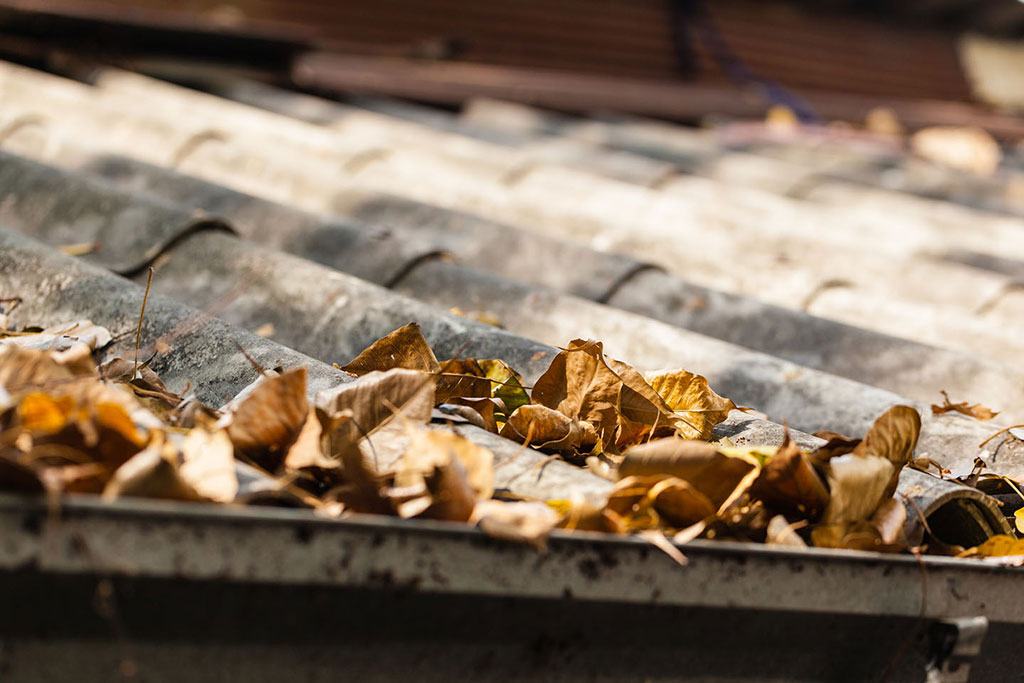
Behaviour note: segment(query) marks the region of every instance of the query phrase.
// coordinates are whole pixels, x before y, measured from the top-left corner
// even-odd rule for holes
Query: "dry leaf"
[[[645,379],[680,420],[673,425],[679,435],[685,438],[708,440],[711,436],[714,426],[726,419],[730,411],[736,408],[733,402],[715,393],[710,387],[705,377],[682,370],[676,370],[645,375]]]
[[[393,369],[388,371],[368,373],[357,380],[319,393],[315,400],[317,416],[323,429],[323,451],[327,456],[337,458],[357,445],[365,461],[364,468],[371,472],[382,473],[390,469],[407,448],[409,436],[405,425],[423,425],[430,421],[433,409],[437,375],[406,369]]]
[[[932,415],[938,415],[950,412],[957,412],[970,417],[983,421],[991,420],[999,414],[980,404],[969,405],[966,401],[952,404],[946,391],[941,391],[944,400],[942,405],[931,405]]]
[[[1024,560],[1024,539],[1018,539],[1006,534],[999,534],[991,537],[977,547],[969,549],[960,556],[965,557],[977,557],[981,558],[994,557],[1020,557]]]
[[[814,436],[826,441],[826,443],[814,450],[810,456],[814,462],[818,465],[825,463],[833,457],[853,452],[856,447],[861,443],[861,439],[854,439],[834,432],[826,431],[814,432]]]
[[[549,533],[557,526],[561,518],[558,512],[542,502],[524,501],[509,502],[494,500],[480,500],[475,505],[469,523],[478,525],[487,535],[499,539],[528,544],[540,550],[544,550]]]
[[[454,521],[468,521],[477,501],[489,498],[494,493],[493,452],[453,432],[441,432],[416,429],[412,434],[408,450],[399,463],[394,479],[394,493],[397,500],[396,509],[401,517],[419,516]]]
[[[231,502],[236,498],[238,491],[238,481],[235,469],[234,449],[231,441],[224,429],[211,432],[201,428],[196,428],[189,431],[181,445],[181,455],[183,461],[178,470],[181,479],[202,497],[218,502],[225,503]]]
[[[827,476],[830,492],[829,501],[822,517],[822,525],[813,530],[812,537],[815,547],[839,547],[851,525],[869,519],[885,499],[889,482],[895,471],[893,464],[886,458],[873,455],[864,456],[851,453],[833,458],[828,462]]]
[[[474,399],[468,398],[459,398],[450,403],[440,404],[433,412],[433,421],[461,422],[472,424],[487,431],[497,434],[500,429],[495,416],[498,411],[503,408],[499,399],[483,398]]]
[[[103,498],[109,501],[124,496],[196,501],[205,499],[179,475],[177,464],[177,451],[158,433],[149,446],[135,455],[116,470],[103,491]]]
[[[495,418],[499,423],[504,423],[509,415],[522,405],[528,404],[531,400],[522,385],[522,377],[503,361],[491,359],[455,359],[441,364],[441,378],[439,382],[437,403],[447,403],[458,397],[475,398],[488,397],[499,399],[502,403],[501,409],[496,411]]]
[[[0,344],[0,383],[13,397],[24,391],[37,391],[58,386],[71,380],[75,376],[70,370],[57,362],[50,353],[36,349],[6,344]]]
[[[288,450],[299,434],[306,420],[308,405],[306,394],[306,368],[296,368],[275,376],[265,376],[260,378],[246,397],[226,416],[227,432],[239,456],[252,462],[270,472],[276,472],[283,462]]]
[[[687,482],[677,478],[657,476],[642,477],[630,476],[619,481],[609,496],[605,511],[606,515],[612,514],[626,532],[633,532],[667,527],[675,529],[685,528],[704,519],[716,515],[716,506],[707,497]]]
[[[504,410],[501,416],[501,422],[521,406],[530,403],[530,398],[525,389],[522,376],[503,361],[495,359],[482,359],[477,361],[477,365],[484,371],[484,376],[492,381],[492,397],[501,400],[504,406]]]
[[[491,398],[491,382],[485,377],[459,372],[457,368],[451,369],[454,364],[461,364],[463,361],[448,361],[443,366],[438,378],[435,402],[439,404],[448,403],[459,398]]]
[[[307,468],[317,468],[330,469],[338,466],[338,461],[328,457],[323,453],[322,444],[322,426],[314,409],[310,409],[299,435],[288,451],[284,460],[285,469],[296,470]]]
[[[105,380],[113,382],[130,391],[148,409],[165,420],[173,422],[178,421],[178,413],[184,398],[168,389],[151,368],[146,363],[136,367],[133,361],[122,358],[114,358],[100,366],[100,374]],[[207,411],[199,411],[207,413],[206,417],[212,418],[212,414]]]
[[[432,350],[423,336],[419,324],[411,323],[394,331],[374,343],[341,369],[347,372],[361,376],[374,371],[383,371],[399,368],[435,373],[440,372],[440,366]]]
[[[109,344],[112,339],[112,334],[106,328],[94,324],[88,320],[82,320],[55,325],[37,332],[12,334],[8,332],[8,336],[0,336],[0,345],[13,345],[45,351],[64,351],[79,343],[84,343],[91,349],[101,348]]]
[[[545,405],[524,405],[515,411],[500,431],[500,436],[545,450],[573,453],[584,445],[585,434],[579,421]],[[598,438],[591,427],[589,434],[589,446],[593,446]]]
[[[900,501],[890,498],[883,503],[868,521],[855,523],[847,529],[837,541],[833,541],[829,534],[833,533],[828,527],[822,536],[817,529],[811,534],[815,544],[824,547],[836,547],[848,549],[882,552],[898,552],[904,549],[903,529],[907,516],[906,506]],[[829,537],[827,541],[820,543],[825,537]]]
[[[665,477],[675,477],[687,482],[709,499],[715,507],[722,506],[748,475],[756,471],[758,465],[754,459],[724,455],[716,446],[705,442],[672,437],[658,440],[630,449],[619,466],[619,478],[659,475]]]
[[[784,443],[764,466],[748,491],[751,496],[762,501],[771,508],[781,512],[804,518],[815,519],[824,511],[829,499],[829,493],[809,459],[788,437],[788,432]]]
[[[921,427],[921,419],[917,411],[909,406],[898,405],[892,407],[876,420],[852,453],[859,456],[876,456],[886,458],[893,466],[893,471],[884,495],[885,498],[891,497],[896,489],[899,473],[910,460],[916,447]]]
[[[549,367],[535,383],[532,395],[532,402],[557,411],[563,415],[591,425],[595,441],[580,444],[589,451],[598,441],[602,446],[614,442],[614,435],[617,425],[616,406],[622,381],[605,362],[600,342],[574,340],[553,359]]]

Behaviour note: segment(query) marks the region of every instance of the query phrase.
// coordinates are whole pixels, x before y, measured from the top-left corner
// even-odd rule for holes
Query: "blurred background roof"
[[[710,112],[748,114],[740,105],[725,106],[711,96],[740,87],[798,110],[797,98],[808,98],[824,118],[842,118],[851,105],[826,94],[960,102],[989,101],[994,91],[1001,106],[1018,101],[1017,62],[1005,63],[1007,48],[991,41],[1024,34],[1024,5],[1016,0],[795,1],[701,0],[524,0],[514,3],[468,3],[457,0],[383,0],[336,3],[323,0],[247,0],[167,3],[160,0],[0,0],[0,55],[35,63],[97,57],[142,70],[185,73],[189,60],[208,71],[213,64],[249,74],[346,89],[395,90],[395,94],[454,104],[475,93],[473,87],[524,85],[522,100],[563,107],[564,103],[535,96],[539,72],[571,73],[596,79],[573,97],[580,104],[684,119],[701,113],[695,104],[663,104],[666,99],[687,97],[685,89],[673,93],[642,87],[656,84],[701,85]],[[422,68],[415,90],[386,69],[397,60],[412,61]],[[985,35],[980,53],[975,43],[963,46],[965,33]],[[433,73],[439,66],[475,66],[473,71]],[[660,107],[638,106],[635,100],[662,100]],[[344,62],[333,59],[338,54],[370,61]],[[993,78],[1001,78],[1000,88],[984,87]],[[607,92],[604,97],[586,95],[592,90]],[[453,81],[466,87],[452,91]]]

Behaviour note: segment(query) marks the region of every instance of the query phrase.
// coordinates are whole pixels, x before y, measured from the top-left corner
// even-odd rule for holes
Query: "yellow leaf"
[[[1011,536],[1004,534],[999,534],[991,537],[980,545],[967,551],[963,556],[988,557],[1024,556],[1024,539],[1017,539]]]
[[[110,402],[100,402],[95,407],[97,421],[101,427],[105,427],[116,432],[135,446],[141,448],[147,440],[137,427],[132,419],[121,405]]]
[[[711,389],[706,378],[683,370],[677,370],[646,375],[645,379],[670,408],[680,419],[682,426],[676,428],[679,434],[687,438],[709,439],[714,426],[726,419],[730,411],[737,408],[732,401],[719,395]]]
[[[19,420],[24,428],[38,433],[52,434],[62,429],[67,423],[69,414],[73,408],[73,400],[66,396],[55,399],[44,393],[38,392],[26,395],[19,404],[18,411]]]

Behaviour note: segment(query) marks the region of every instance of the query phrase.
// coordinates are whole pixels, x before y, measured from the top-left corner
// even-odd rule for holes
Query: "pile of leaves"
[[[803,451],[787,438],[781,446],[734,447],[672,437],[641,445],[627,452],[617,471],[619,480],[606,506],[597,510],[577,510],[567,505],[572,527],[627,533],[642,531],[671,532],[679,543],[698,537],[764,542],[774,544],[890,551],[904,550],[903,531],[907,508],[893,497],[901,469],[910,461],[920,429],[920,416],[911,407],[895,406],[878,419],[862,440],[835,436],[814,452]]]
[[[85,321],[57,328],[3,333],[0,343],[0,489],[48,494],[93,493],[110,500],[130,496],[223,503],[304,506],[330,516],[367,513],[472,523],[494,535],[541,545],[552,528],[646,535],[682,561],[667,537],[680,541],[703,538],[888,551],[902,551],[906,506],[893,497],[900,471],[912,458],[921,423],[914,409],[898,405],[880,417],[862,440],[834,435],[817,451],[805,452],[787,438],[781,446],[737,447],[725,440],[711,444],[712,430],[736,405],[712,391],[704,377],[680,370],[643,375],[627,364],[607,358],[599,342],[575,340],[558,353],[531,389],[507,363],[496,359],[438,359],[414,323],[379,340],[342,369],[356,379],[307,399],[306,369],[260,370],[260,377],[219,411],[169,390],[146,365],[118,358],[96,366],[92,354],[111,340],[108,332]],[[617,482],[607,500],[525,500],[496,489],[493,451],[438,423],[467,423],[592,470]]]

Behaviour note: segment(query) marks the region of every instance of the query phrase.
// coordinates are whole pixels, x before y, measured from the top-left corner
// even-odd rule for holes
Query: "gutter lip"
[[[318,585],[376,590],[384,588],[411,589],[415,592],[486,595],[547,600],[565,600],[730,608],[740,603],[753,610],[936,618],[987,613],[993,622],[1024,623],[1024,613],[1011,602],[994,601],[1021,580],[1024,568],[944,557],[913,557],[870,552],[814,549],[796,550],[721,541],[695,541],[679,546],[690,562],[682,568],[641,538],[611,536],[589,531],[553,531],[546,551],[487,537],[481,529],[453,522],[401,520],[365,515],[347,519],[327,519],[304,511],[273,508],[256,509],[138,499],[104,503],[97,497],[76,494],[61,499],[59,520],[48,522],[52,511],[44,498],[4,493],[0,497],[0,525],[16,530],[12,542],[30,550],[0,558],[0,571],[32,566],[35,571],[57,574],[97,573],[143,578],[213,582]],[[180,558],[212,543],[225,550],[212,559],[214,567],[191,567]],[[81,554],[62,550],[61,537],[92,539],[100,549]],[[296,558],[297,564],[279,565],[265,561],[265,552]],[[822,582],[837,584],[828,601],[814,597]],[[218,535],[237,542],[226,549],[218,544]],[[381,584],[380,577],[393,571],[398,576]],[[330,569],[332,560],[341,560],[341,569]],[[858,588],[849,584],[855,576],[862,580]],[[156,542],[163,550],[146,552]]]

